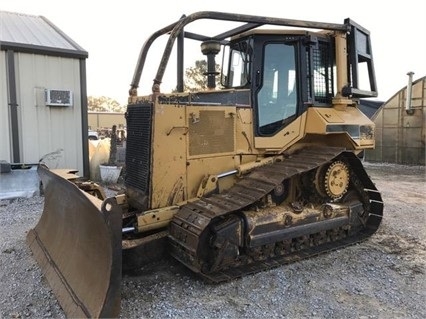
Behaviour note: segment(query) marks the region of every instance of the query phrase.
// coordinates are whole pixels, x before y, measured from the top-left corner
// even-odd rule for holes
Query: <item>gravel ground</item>
[[[426,318],[426,267],[426,231],[425,227],[426,199],[426,188],[425,167],[365,163],[366,169],[382,194],[385,204],[384,220],[378,232],[370,239],[362,243],[313,258],[218,285],[207,284],[173,259],[168,259],[145,268],[138,277],[124,277],[122,283],[122,318],[325,318]],[[32,198],[0,201],[0,318],[39,318],[44,317],[65,318],[62,311],[25,243],[26,232],[36,224],[42,212],[43,197],[37,196]]]

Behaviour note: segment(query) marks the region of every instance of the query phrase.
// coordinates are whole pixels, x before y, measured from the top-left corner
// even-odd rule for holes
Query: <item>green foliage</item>
[[[190,67],[185,70],[184,91],[194,92],[195,91],[203,90],[207,89],[207,77],[205,74],[207,71],[207,60],[197,60],[194,67]],[[220,80],[218,75],[216,78],[216,87],[220,87]],[[220,73],[220,65],[216,63],[216,72]]]
[[[97,112],[123,112],[125,111],[125,107],[120,105],[116,100],[104,96],[98,97],[89,96],[88,99],[88,111]]]

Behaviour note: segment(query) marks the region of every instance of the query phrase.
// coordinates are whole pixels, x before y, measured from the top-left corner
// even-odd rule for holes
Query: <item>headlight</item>
[[[360,129],[359,125],[327,125],[326,130],[327,133],[341,133],[345,132],[354,139],[359,139],[360,137]]]
[[[374,140],[375,136],[375,129],[374,125],[364,125],[360,126],[360,139],[363,140]]]

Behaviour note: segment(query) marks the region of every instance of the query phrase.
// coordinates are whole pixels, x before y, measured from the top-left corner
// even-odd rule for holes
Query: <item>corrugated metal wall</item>
[[[10,130],[9,123],[9,114],[8,100],[6,70],[6,55],[5,51],[0,51],[0,160],[5,160],[9,161],[11,157],[11,153],[9,135]]]
[[[28,163],[37,163],[42,156],[52,153],[44,159],[50,168],[75,168],[83,173],[82,136],[81,115],[80,68],[79,59],[24,53],[14,53],[18,109],[19,141],[21,162]],[[46,106],[44,97],[45,89],[71,90],[73,94],[73,106]],[[10,134],[9,129],[3,129],[4,118],[8,118],[5,113],[9,108],[3,106],[5,98],[7,103],[7,94],[2,95],[1,108],[2,137]],[[0,158],[11,161],[10,155],[7,151],[7,147],[2,146],[0,152]],[[2,72],[2,82],[7,80]],[[0,58],[2,64],[6,58]]]
[[[426,76],[413,82],[411,103],[412,103],[413,114],[408,114],[405,109],[407,100],[407,87],[403,88],[388,101],[384,105],[380,110],[373,118],[376,125],[376,146],[375,150],[369,150],[365,152],[365,157],[366,161],[385,162],[402,164],[425,165],[426,113]]]

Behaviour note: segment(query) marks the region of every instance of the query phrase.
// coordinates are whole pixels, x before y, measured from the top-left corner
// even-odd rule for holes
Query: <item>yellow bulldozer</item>
[[[377,92],[369,31],[348,18],[339,24],[218,12],[203,11],[184,16],[150,36],[142,46],[129,93],[126,115],[127,129],[124,192],[107,199],[99,184],[79,178],[73,170],[51,170],[41,163],[38,170],[44,191],[45,208],[37,226],[28,233],[27,242],[66,314],[71,317],[114,317],[119,315],[122,273],[142,267],[169,254],[209,282],[223,282],[356,243],[371,236],[378,228],[382,218],[383,204],[381,196],[363,167],[359,154],[375,145],[374,124],[358,108],[360,98],[377,97]],[[188,41],[198,41],[207,63],[206,88],[193,92],[184,92],[184,58]],[[150,47],[159,37],[167,40],[151,90],[148,95],[138,95],[137,91]],[[176,53],[176,91],[161,93],[162,79],[172,53]],[[199,20],[233,26],[219,34],[207,35],[189,31],[189,25]],[[216,68],[216,56],[222,56],[220,73]]]

